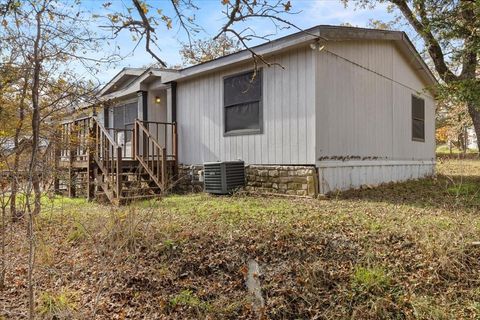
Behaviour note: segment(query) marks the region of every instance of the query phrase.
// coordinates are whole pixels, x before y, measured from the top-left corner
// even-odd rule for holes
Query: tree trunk
[[[470,103],[466,106],[468,106],[468,112],[472,119],[475,132],[477,139],[477,147],[480,153],[480,108],[473,104],[474,103]]]
[[[1,243],[1,253],[0,274],[0,291],[3,291],[5,289],[5,285],[6,263],[6,206],[2,206],[1,226],[1,230],[2,232],[0,241]],[[4,193],[0,196],[5,197]]]
[[[15,222],[18,218],[16,203],[16,197],[18,190],[18,186],[20,157],[23,150],[19,147],[19,141],[25,117],[25,101],[27,93],[28,85],[28,71],[25,75],[21,99],[19,106],[19,118],[17,126],[15,130],[14,141],[14,149],[15,151],[14,162],[11,174],[12,175],[11,188],[10,213],[12,221]]]
[[[18,219],[16,204],[16,197],[18,190],[18,180],[19,160],[20,154],[19,150],[18,141],[18,136],[16,131],[14,141],[15,154],[13,167],[11,171],[11,194],[10,213],[12,222],[16,222]]]
[[[26,195],[28,210],[28,241],[29,245],[28,268],[28,290],[29,312],[29,319],[32,320],[35,318],[35,304],[33,275],[35,263],[35,243],[34,224],[36,216],[40,213],[41,207],[41,191],[39,187],[38,160],[38,153],[40,133],[40,75],[42,67],[41,45],[42,27],[42,16],[46,6],[43,6],[36,14],[36,35],[33,48],[32,62],[33,64],[33,71],[31,95],[32,101],[32,150],[29,167],[29,184]],[[33,211],[29,203],[32,187],[35,193],[34,204]]]

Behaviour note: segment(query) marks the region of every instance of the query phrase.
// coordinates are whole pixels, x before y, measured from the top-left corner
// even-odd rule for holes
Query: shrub
[[[85,227],[81,224],[77,222],[74,227],[72,231],[67,237],[68,242],[75,243],[81,241],[86,238],[87,233]]]
[[[194,308],[198,310],[208,310],[209,308],[209,304],[203,301],[196,296],[194,294],[191,290],[184,290],[169,300],[169,305],[174,308],[178,306],[183,306],[190,307]]]
[[[47,319],[71,319],[73,312],[77,310],[77,306],[76,302],[77,298],[77,294],[72,291],[62,290],[61,292],[55,293],[49,292],[45,292],[41,293],[38,301],[39,303],[37,310],[40,315]]]
[[[387,291],[390,285],[391,280],[389,276],[385,270],[381,267],[356,267],[352,279],[352,287],[358,291],[367,292],[378,294],[383,293]]]

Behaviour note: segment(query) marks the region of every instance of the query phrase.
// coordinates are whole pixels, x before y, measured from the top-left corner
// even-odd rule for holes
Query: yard
[[[45,199],[43,211],[37,222],[36,283],[37,312],[45,319],[256,319],[245,284],[246,264],[249,259],[257,259],[261,272],[259,278],[265,303],[265,319],[476,319],[480,317],[480,236],[480,160],[450,160],[438,164],[438,176],[434,179],[416,181],[342,193],[325,199],[273,198],[245,196],[220,197],[198,194],[166,197],[158,201],[140,202],[120,209],[66,198]],[[27,245],[25,241],[25,224],[15,224],[8,248],[7,291],[0,296],[0,319],[20,319],[27,316]]]

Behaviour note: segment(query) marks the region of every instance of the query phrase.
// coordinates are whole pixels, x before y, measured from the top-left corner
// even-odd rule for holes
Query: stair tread
[[[151,194],[149,195],[142,195],[130,196],[126,197],[124,196],[120,197],[120,199],[125,200],[139,199],[150,198],[158,197],[161,195],[157,194]]]
[[[159,190],[162,188],[156,187],[139,187],[137,188],[122,188],[122,191],[128,191],[132,192],[133,191],[142,191],[155,190]]]

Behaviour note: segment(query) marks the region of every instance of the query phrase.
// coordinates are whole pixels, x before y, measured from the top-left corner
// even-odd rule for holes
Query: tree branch
[[[445,59],[441,46],[428,27],[428,19],[426,16],[424,3],[418,2],[419,10],[421,21],[417,18],[408,5],[406,0],[391,0],[392,3],[395,4],[415,30],[424,40],[431,58],[440,77],[446,82],[454,81],[459,78],[448,68]]]
[[[150,47],[151,39],[151,33],[156,31],[155,30],[151,25],[141,5],[138,0],[132,0],[132,1],[140,16],[142,20],[142,25],[145,31],[146,41],[146,51],[154,58],[164,67],[168,67],[167,66],[166,62],[165,62],[156,55]]]

